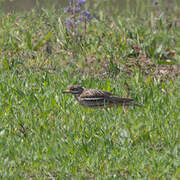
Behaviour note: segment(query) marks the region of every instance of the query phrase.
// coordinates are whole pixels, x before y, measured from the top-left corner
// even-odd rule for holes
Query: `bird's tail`
[[[123,105],[127,106],[125,105],[130,106],[132,105],[133,106],[143,106],[141,104],[134,102],[134,99],[130,98],[121,98],[116,96],[112,96],[114,97],[111,97],[111,101],[114,103]]]

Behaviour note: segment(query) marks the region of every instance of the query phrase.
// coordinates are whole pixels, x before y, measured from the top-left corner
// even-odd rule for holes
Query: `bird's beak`
[[[70,90],[66,90],[61,92],[65,94],[66,93],[71,93],[71,91]]]

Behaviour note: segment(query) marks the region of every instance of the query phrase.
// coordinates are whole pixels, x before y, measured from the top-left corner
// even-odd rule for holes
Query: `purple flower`
[[[74,31],[78,31],[76,27],[82,22],[86,23],[85,24],[85,30],[86,32],[87,21],[89,21],[94,17],[87,11],[83,11],[81,10],[82,6],[86,1],[87,0],[69,0],[69,7],[65,8],[64,9],[65,12],[69,14],[70,14],[70,18],[66,19],[64,23],[65,23],[67,30]]]
[[[81,15],[78,17],[81,22],[85,21],[85,20],[84,16]]]
[[[82,16],[83,16],[89,21],[94,17],[87,11],[83,11],[79,14],[82,15],[80,16],[79,17],[82,22],[83,17],[81,17]]]
[[[66,7],[68,8],[64,8],[64,11],[68,13],[72,13],[73,11],[71,7]]]
[[[82,4],[86,2],[86,0],[80,0],[77,2],[77,6],[81,6]]]
[[[66,28],[69,30],[71,30],[73,27],[73,23],[71,19],[66,19],[64,23],[66,24]]]
[[[73,7],[75,8],[69,7],[65,8],[64,9],[65,12],[73,14],[73,13],[77,13],[81,10],[80,9],[79,7]]]
[[[75,27],[76,26],[80,23],[77,21],[74,23],[72,19],[66,19],[64,23],[65,23],[67,29],[70,30],[74,27],[73,26]]]
[[[80,8],[79,7],[75,7],[75,11],[74,9],[75,13],[76,13],[80,11]]]
[[[132,47],[134,48],[133,49],[137,52],[139,53],[141,50],[141,48],[137,45]]]

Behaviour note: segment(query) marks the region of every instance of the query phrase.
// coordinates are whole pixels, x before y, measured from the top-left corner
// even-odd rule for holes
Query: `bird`
[[[79,104],[85,107],[94,108],[102,107],[102,108],[106,107],[119,106],[141,106],[141,104],[135,103],[133,98],[122,98],[118,96],[114,95],[109,92],[103,90],[95,89],[91,89],[93,88],[87,89],[85,88],[80,85],[69,85],[67,88],[67,90],[63,91],[64,94],[67,93],[74,95],[75,99],[77,100]]]

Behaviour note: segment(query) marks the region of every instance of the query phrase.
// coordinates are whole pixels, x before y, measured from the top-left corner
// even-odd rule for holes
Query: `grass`
[[[180,46],[178,37],[179,33],[178,9],[174,15],[156,15],[159,11],[146,12],[142,7],[143,18],[128,15],[118,16],[111,16],[106,12],[96,10],[96,19],[89,25],[87,39],[78,42],[78,47],[73,47],[63,24],[64,15],[61,10],[56,10],[52,8],[35,10],[28,12],[1,14],[0,29],[0,107],[0,175],[1,179],[123,179],[180,179],[180,140],[179,81]],[[145,107],[130,107],[127,112],[123,114],[123,108],[99,109],[88,109],[77,104],[73,97],[60,93],[70,84],[81,84],[87,87],[104,89],[120,96],[136,98]],[[72,55],[72,51],[76,52],[75,60]],[[135,46],[139,47],[140,51],[135,50]],[[103,6],[98,4],[97,8]]]

